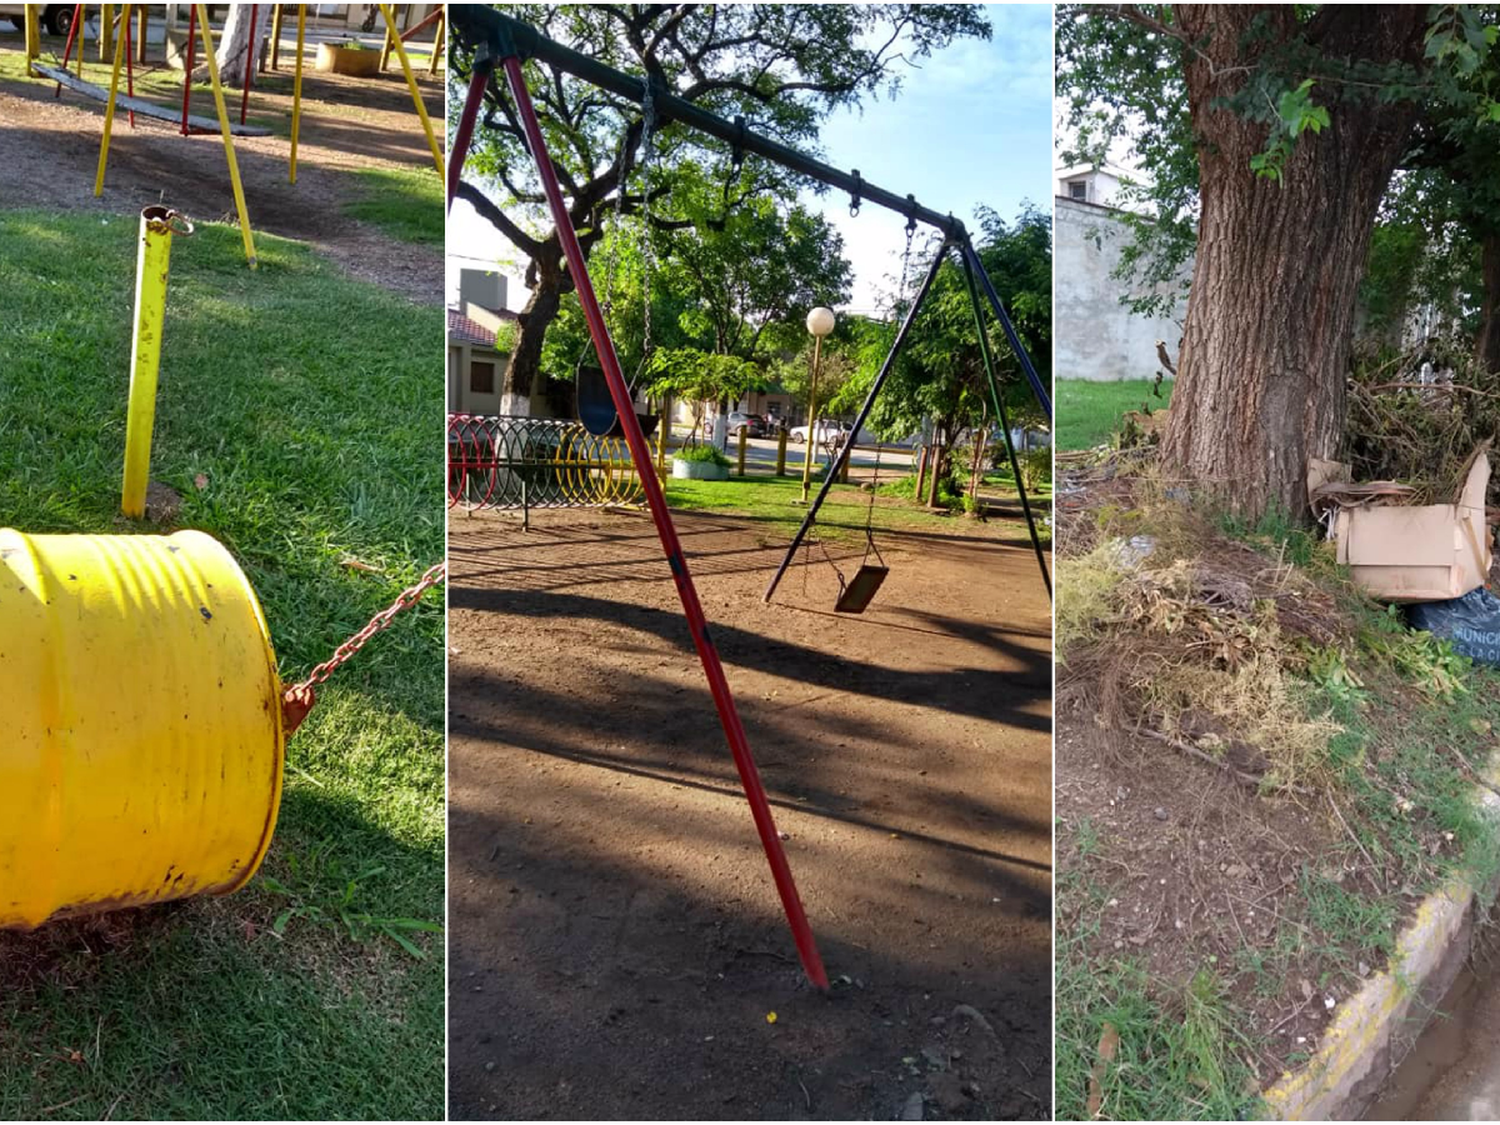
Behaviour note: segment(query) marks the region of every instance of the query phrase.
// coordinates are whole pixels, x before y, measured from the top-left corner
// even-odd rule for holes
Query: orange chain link
[[[340,645],[330,659],[316,666],[305,680],[288,689],[287,694],[302,693],[325,681],[364,646],[370,638],[389,627],[396,615],[417,603],[426,591],[446,579],[446,562],[440,562],[427,570],[418,582],[402,592],[392,605],[374,616],[362,629]]]

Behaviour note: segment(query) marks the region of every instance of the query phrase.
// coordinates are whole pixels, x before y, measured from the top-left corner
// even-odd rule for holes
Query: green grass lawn
[[[280,824],[262,872],[240,893],[0,935],[0,1118],[437,1118],[444,1113],[443,935],[404,928],[406,919],[434,925],[444,920],[444,610],[439,590],[377,638],[323,689],[318,706],[291,742]],[[173,247],[152,475],[183,495],[174,524],[215,534],[239,560],[263,602],[284,680],[298,679],[443,554],[441,312],[351,280],[299,245],[261,234],[259,271],[246,270],[234,228],[208,223]],[[31,532],[149,532],[118,515],[137,235],[135,218],[0,210],[0,524]],[[380,569],[377,574],[343,565],[348,558]]]
[[[356,170],[362,197],[344,206],[345,212],[357,219],[371,223],[396,240],[440,248],[444,242],[445,222],[444,185],[431,167],[409,170],[371,168]]]
[[[1055,386],[1055,438],[1058,450],[1080,450],[1107,443],[1127,411],[1149,407],[1152,411],[1168,407],[1173,384],[1170,380],[1161,384],[1161,397],[1154,396],[1152,380],[1127,380],[1116,382],[1098,382],[1083,380],[1057,380]]]
[[[800,505],[801,479],[789,469],[788,477],[756,475],[719,482],[667,478],[665,489],[669,506],[677,510],[722,512],[761,522],[768,535],[790,540],[800,525],[807,509]],[[854,540],[863,537],[870,497],[856,485],[835,484],[819,511],[817,525],[820,535],[826,540]],[[877,532],[882,529],[950,530],[962,516],[937,514],[884,494],[875,502],[872,523]],[[808,496],[815,498],[821,482],[815,475]]]

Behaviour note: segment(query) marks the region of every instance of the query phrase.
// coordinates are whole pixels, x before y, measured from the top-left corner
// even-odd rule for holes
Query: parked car
[[[848,424],[821,419],[816,423],[817,430],[816,441],[821,444],[843,443],[851,428]],[[791,429],[790,438],[794,443],[803,444],[808,440],[809,426],[805,424]]]
[[[39,14],[40,24],[51,34],[57,36],[66,36],[71,28],[75,5],[43,5]],[[17,29],[24,29],[25,4],[0,5],[0,18],[8,18]]]
[[[745,428],[749,437],[766,437],[770,431],[767,421],[761,414],[733,411],[727,417],[727,427],[730,433],[736,433],[739,429]]]

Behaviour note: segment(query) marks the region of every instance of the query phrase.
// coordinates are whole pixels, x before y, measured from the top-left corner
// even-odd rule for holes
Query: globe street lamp
[[[836,317],[832,310],[820,306],[812,309],[806,319],[807,330],[813,335],[815,343],[808,406],[809,415],[807,441],[804,457],[801,491],[801,503],[806,504],[808,500],[812,461],[814,457],[818,430],[818,422],[816,414],[816,398],[820,364],[821,340],[832,332],[836,323]]]

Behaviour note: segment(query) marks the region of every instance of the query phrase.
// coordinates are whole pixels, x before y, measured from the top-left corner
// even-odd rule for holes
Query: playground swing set
[[[440,561],[298,684],[282,684],[266,620],[247,576],[226,548],[206,533],[188,530],[165,535],[75,534],[36,535],[0,528],[0,631],[7,639],[0,661],[10,713],[0,769],[0,929],[31,929],[56,918],[237,890],[250,880],[269,849],[279,810],[286,742],[316,703],[315,688],[447,575]],[[192,223],[176,211],[154,204],[141,212],[121,506],[125,518],[145,518],[172,236],[193,234]]]
[[[728,121],[654,84],[652,79],[629,75],[552,40],[525,23],[486,6],[460,5],[450,9],[454,31],[473,53],[467,93],[456,127],[448,173],[448,205],[455,197],[484,98],[498,71],[503,74],[523,137],[535,165],[618,423],[638,472],[650,511],[806,977],[815,988],[827,992],[829,982],[739,716],[660,484],[651,466],[651,452],[597,296],[525,80],[523,61],[535,60],[643,107],[648,126],[643,136],[672,120],[731,145],[736,162],[749,152],[850,194],[853,210],[869,201],[907,217],[909,234],[921,222],[941,231],[944,242],[907,311],[852,430],[859,433],[949,252],[958,253],[970,291],[989,388],[1015,471],[1016,459],[986,331],[981,293],[999,322],[1033,392],[1050,420],[1052,402],[983,267],[961,220],[922,207],[911,195],[901,197],[747,129],[742,118]],[[764,598],[768,602],[853,449],[853,441],[844,442]],[[884,576],[869,564],[867,560],[840,596],[868,600]],[[1050,599],[1051,578],[1018,470],[1014,475]],[[874,548],[872,513],[866,542]]]
[[[56,82],[55,97],[65,86],[77,94],[106,104],[94,194],[102,197],[108,154],[117,108],[125,108],[132,128],[137,114],[177,124],[182,135],[221,133],[247,263],[253,270],[258,264],[246,201],[233,141],[234,136],[268,136],[272,130],[247,124],[255,51],[248,51],[238,123],[230,119],[205,4],[191,4],[185,46],[181,113],[134,96],[134,58],[131,16],[137,14],[139,26],[135,36],[141,62],[145,61],[147,5],[119,4],[119,34],[113,34],[113,5],[100,4],[101,50],[113,39],[111,82],[107,89],[82,78],[84,4],[75,5],[63,57],[58,67],[40,63],[39,5],[25,5],[25,46],[28,71]],[[403,33],[398,32],[392,4],[379,4],[387,32],[379,68],[384,71],[388,54],[394,50],[399,60],[439,176],[443,176],[443,155],[404,46],[405,40],[436,21],[441,41],[443,8]],[[289,184],[296,185],[301,110],[307,5],[297,4],[297,37],[289,159]],[[208,118],[191,114],[192,76],[197,38],[200,34],[217,116]],[[274,5],[271,31],[273,64],[278,57],[283,5]],[[77,39],[77,74],[68,72]],[[250,19],[255,27],[259,4],[252,4]],[[122,68],[126,79],[126,94],[119,91]],[[435,68],[439,48],[435,44],[432,63]]]

